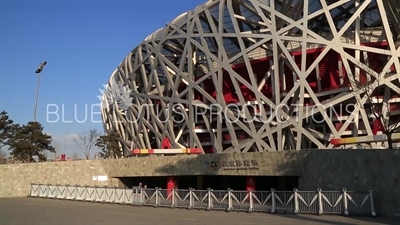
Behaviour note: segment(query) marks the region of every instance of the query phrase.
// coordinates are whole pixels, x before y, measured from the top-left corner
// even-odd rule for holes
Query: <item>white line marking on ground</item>
[[[196,221],[196,219],[188,218],[178,218],[181,220],[185,220]]]

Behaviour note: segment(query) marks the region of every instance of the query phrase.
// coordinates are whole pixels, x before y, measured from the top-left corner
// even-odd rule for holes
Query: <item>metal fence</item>
[[[353,215],[367,215],[376,216],[373,199],[373,191],[357,192],[344,190],[342,191],[323,191],[319,189],[316,191],[299,191],[295,188],[294,191],[277,191],[273,189],[270,191],[238,191],[230,189],[226,190],[197,190],[193,189],[185,190],[177,189],[171,190],[158,188],[150,189],[107,187],[94,187],[61,185],[39,184],[31,184],[29,197],[34,197],[94,202],[126,204],[142,206],[151,206],[172,207],[193,209],[257,212],[284,213],[336,214]]]

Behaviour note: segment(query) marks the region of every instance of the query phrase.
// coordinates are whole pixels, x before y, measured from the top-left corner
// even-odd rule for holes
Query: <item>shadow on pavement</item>
[[[286,217],[284,218],[290,217],[299,220],[306,221],[312,223],[316,223],[330,225],[343,225],[366,224],[376,224],[395,225],[399,225],[400,221],[379,217],[359,217],[355,216],[347,217],[340,215],[323,215],[323,216],[308,214],[301,214],[297,215],[289,214],[274,214],[275,216],[282,217]]]

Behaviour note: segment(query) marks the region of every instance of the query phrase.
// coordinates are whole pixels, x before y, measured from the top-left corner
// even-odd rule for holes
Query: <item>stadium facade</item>
[[[331,143],[334,139],[350,137],[364,137],[371,140],[377,131],[374,115],[369,109],[371,104],[381,104],[380,110],[387,110],[381,115],[390,115],[382,122],[389,123],[400,109],[400,7],[395,0],[213,0],[198,6],[193,10],[182,14],[162,28],[157,30],[131,51],[112,74],[107,86],[107,90],[103,96],[102,118],[106,132],[118,132],[123,140],[122,145],[125,157],[133,149],[161,149],[164,141],[168,139],[172,148],[200,148],[202,153],[236,153],[308,149],[328,149],[344,147]],[[377,143],[368,141],[356,142],[344,146],[349,149],[360,145],[364,148],[376,147]]]

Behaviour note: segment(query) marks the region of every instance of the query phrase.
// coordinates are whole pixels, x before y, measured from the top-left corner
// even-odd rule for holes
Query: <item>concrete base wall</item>
[[[90,161],[87,160],[83,161],[51,162],[40,163],[18,164],[0,165],[0,197],[25,197],[29,195],[30,183],[43,184],[60,184],[97,186],[101,186],[105,185],[110,186],[118,185],[118,179],[110,178],[106,181],[93,181],[93,176],[99,176],[107,175],[100,162],[101,161]]]
[[[334,151],[322,151],[324,152],[315,151],[304,154],[303,161],[304,165],[302,175],[299,181],[299,190],[315,190],[320,187],[323,190],[340,190],[345,187],[348,190],[367,190],[372,187],[374,193],[374,201],[377,214],[392,218],[394,213],[400,212],[400,150],[348,150],[344,151],[336,150]]]
[[[299,190],[315,190],[319,188],[339,191],[343,188],[356,191],[366,190],[373,187],[377,214],[391,216],[396,212],[400,212],[400,150],[304,150],[300,151],[291,151],[216,155],[149,157],[108,160],[77,161],[24,164],[0,165],[0,197],[19,197],[29,195],[29,183],[84,185],[93,186],[118,186],[119,181],[115,177],[140,176],[195,175],[232,175],[299,176]],[[232,162],[240,166],[228,167],[219,166],[210,168],[210,162],[218,162],[222,164]],[[93,180],[93,176],[100,176],[107,175],[108,181],[99,181]],[[244,167],[242,162],[250,162],[256,160],[257,166]]]

